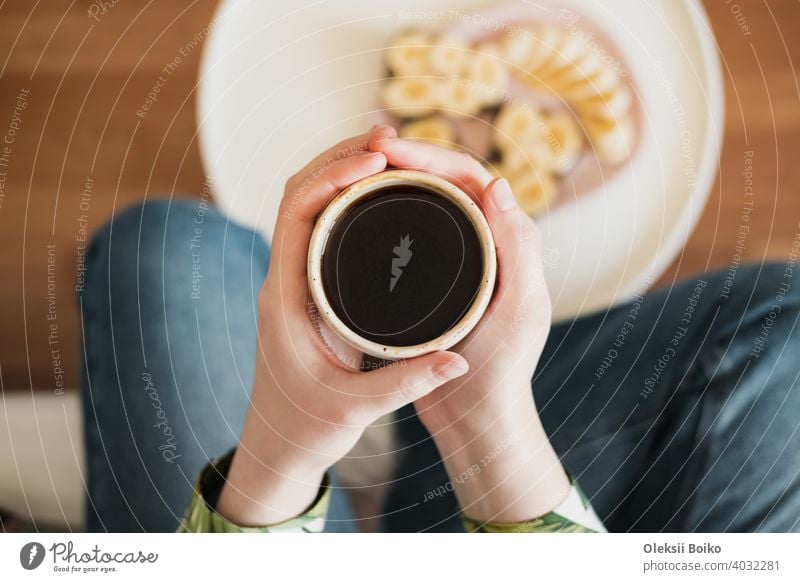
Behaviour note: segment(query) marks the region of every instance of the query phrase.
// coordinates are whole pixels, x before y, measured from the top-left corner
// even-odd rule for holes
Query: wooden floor
[[[0,152],[0,382],[4,390],[74,390],[78,375],[78,321],[74,304],[74,278],[84,230],[91,231],[128,203],[155,194],[200,192],[204,178],[195,136],[194,105],[196,75],[200,50],[189,48],[179,67],[172,72],[144,121],[136,116],[164,66],[201,37],[214,9],[215,0],[176,2],[119,2],[94,20],[88,14],[89,0],[0,0],[0,140],[11,134],[12,144]],[[792,63],[800,64],[800,3],[796,0],[706,0],[723,58],[727,93],[727,128],[720,174],[704,216],[689,244],[661,282],[716,266],[728,266],[734,258],[743,202],[745,151],[753,151],[752,169],[756,203],[742,255],[744,259],[785,258],[800,226],[800,94]],[[747,24],[752,35],[744,35],[740,24]]]

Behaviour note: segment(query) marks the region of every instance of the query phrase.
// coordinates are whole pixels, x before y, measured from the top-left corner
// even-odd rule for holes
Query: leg
[[[217,211],[195,202],[162,200],[135,206],[118,216],[97,235],[89,252],[87,282],[79,298],[84,334],[83,392],[88,460],[88,524],[90,531],[175,531],[188,501],[196,476],[204,464],[236,444],[243,421],[252,381],[255,354],[256,294],[267,272],[268,248],[259,236],[227,222]]]
[[[118,216],[97,235],[89,252],[87,282],[78,300],[83,322],[84,358],[82,386],[87,452],[88,490],[88,526],[90,531],[175,531],[187,505],[195,479],[204,464],[237,444],[250,394],[256,350],[257,293],[268,271],[269,248],[259,235],[228,222],[217,210],[196,202],[164,200],[137,205]],[[344,492],[334,487],[326,531],[351,531],[355,529]]]
[[[800,498],[800,436],[795,418],[800,405],[800,385],[792,356],[800,344],[797,316],[800,311],[800,288],[781,294],[787,266],[778,264],[740,268],[729,291],[726,273],[704,276],[650,296],[637,303],[600,315],[558,329],[549,344],[536,393],[547,428],[567,465],[586,487],[602,519],[615,531],[790,531],[796,527]],[[777,303],[781,312],[771,329],[764,351],[755,353],[763,325]],[[566,346],[578,356],[562,358],[560,351]]]
[[[599,515],[612,531],[791,531],[800,528],[800,434],[795,417],[800,407],[800,384],[794,358],[800,344],[800,288],[786,286],[786,265],[741,268],[731,289],[725,274],[708,275],[649,295],[633,303],[554,327],[533,384],[542,420],[558,453],[592,500]],[[433,444],[414,418],[399,423],[406,443],[417,443],[400,465],[397,485],[388,502],[388,527],[458,529],[452,494],[427,504],[420,503],[425,492],[407,485],[410,475],[428,491],[447,482]]]

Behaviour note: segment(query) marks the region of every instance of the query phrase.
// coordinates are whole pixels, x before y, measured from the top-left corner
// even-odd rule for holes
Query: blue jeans
[[[610,531],[800,531],[800,327],[800,284],[791,284],[792,269],[785,264],[764,264],[700,276],[603,312],[554,326],[532,385],[544,426],[566,467],[576,477]],[[229,222],[215,210],[194,200],[145,202],[122,213],[97,234],[88,253],[86,283],[78,298],[83,326],[83,394],[88,472],[88,528],[92,531],[174,531],[188,503],[194,481],[204,464],[237,444],[253,379],[256,339],[256,296],[268,269],[269,248],[257,234]],[[398,467],[384,507],[383,528],[389,531],[460,531],[458,508],[435,445],[409,407],[397,413]],[[334,487],[329,530],[354,530],[343,491]]]

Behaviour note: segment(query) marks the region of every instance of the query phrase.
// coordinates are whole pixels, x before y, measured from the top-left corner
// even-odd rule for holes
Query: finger
[[[363,152],[323,165],[311,171],[303,182],[296,182],[291,190],[287,184],[287,190],[281,202],[280,210],[275,230],[300,222],[312,222],[334,195],[352,183],[386,168],[387,162],[385,156],[379,152]]]
[[[268,276],[268,282],[274,281],[280,290],[281,296],[284,300],[302,302],[305,296],[306,282],[306,264],[308,248],[315,218],[335,195],[345,187],[357,181],[382,171],[386,168],[386,157],[380,153],[366,153],[349,157],[336,162],[314,178],[307,186],[295,192],[292,198],[282,206],[273,239],[273,250],[270,258],[272,263]]]
[[[319,172],[320,168],[329,166],[336,161],[352,156],[369,152],[369,145],[371,138],[386,139],[396,137],[397,133],[393,127],[385,125],[374,125],[369,132],[344,140],[319,154],[288,180],[286,190],[287,194],[300,188],[315,171]]]
[[[422,170],[438,175],[456,184],[477,200],[486,187],[493,180],[491,174],[475,159],[467,154],[451,150],[430,144],[395,138],[388,138],[381,136],[374,136],[369,143],[370,151],[380,152],[385,155],[390,166],[401,168]]]
[[[456,353],[443,351],[393,363],[385,367],[366,373],[353,374],[353,390],[363,396],[363,403],[370,421],[378,418],[383,415],[394,411],[421,398],[447,382],[466,374],[470,368],[467,361]]]
[[[482,195],[482,205],[493,236],[496,248],[498,265],[498,296],[502,298],[510,292],[518,291],[525,292],[537,283],[542,283],[540,240],[538,228],[533,220],[519,207],[507,180],[499,178],[492,181]]]

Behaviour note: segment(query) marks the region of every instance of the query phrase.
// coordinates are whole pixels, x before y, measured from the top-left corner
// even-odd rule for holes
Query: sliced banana
[[[591,76],[585,77],[570,84],[565,84],[560,89],[560,93],[568,100],[572,102],[578,102],[590,99],[596,96],[613,93],[621,87],[623,83],[618,72],[613,67],[607,67]]]
[[[540,77],[545,78],[553,77],[566,70],[575,69],[583,55],[590,49],[582,35],[573,34],[563,31],[559,38],[553,54],[550,60],[540,69],[539,73]]]
[[[553,168],[557,173],[562,175],[568,173],[575,165],[584,147],[584,140],[581,130],[571,115],[565,112],[560,112],[546,117],[548,131],[547,142],[552,152],[553,158]]]
[[[405,118],[419,117],[433,113],[442,103],[443,90],[449,83],[434,79],[426,78],[398,78],[391,78],[382,84],[382,99],[385,106],[392,114]]]
[[[409,76],[426,75],[431,73],[430,61],[431,41],[429,34],[418,31],[406,31],[394,38],[390,43],[386,50],[385,60],[388,67],[393,74],[400,76]]]
[[[542,138],[534,138],[529,136],[515,147],[511,147],[502,151],[500,168],[504,175],[525,171],[532,172],[554,172],[557,162],[551,147]]]
[[[621,164],[629,158],[635,145],[635,130],[633,118],[629,115],[618,119],[594,118],[587,118],[582,120],[587,134],[597,156],[601,161],[612,164]]]
[[[537,215],[545,211],[558,199],[558,185],[552,173],[544,171],[523,170],[506,176],[513,192],[521,208],[528,214],[532,216]]]
[[[632,89],[616,70],[585,37],[554,25],[541,24],[504,36],[499,40],[473,46],[466,40],[445,34],[434,36],[418,30],[406,31],[395,38],[387,49],[385,61],[395,77],[382,84],[382,100],[390,112],[408,121],[399,129],[402,137],[458,146],[456,132],[448,117],[473,117],[488,107],[501,106],[494,122],[493,141],[499,152],[501,173],[515,175],[531,213],[536,211],[535,199],[550,200],[557,176],[566,174],[574,167],[586,145],[584,134],[572,115],[565,112],[549,114],[536,107],[512,99],[504,104],[512,76],[534,90],[555,94],[569,105],[579,119],[599,158],[608,163],[624,163],[633,147],[635,135],[632,111],[634,97]],[[523,175],[539,173],[536,184]]]
[[[582,117],[594,117],[603,118],[611,120],[624,117],[628,115],[633,104],[633,97],[631,89],[625,84],[620,84],[612,92],[593,96],[587,99],[577,100],[573,102],[573,106]]]
[[[441,98],[441,104],[442,112],[446,115],[458,117],[467,116],[474,116],[478,114],[482,108],[483,104],[480,93],[470,79],[462,78],[453,78],[452,80],[446,81],[442,81]]]
[[[524,65],[528,71],[534,76],[541,70],[548,65],[557,53],[564,34],[560,29],[550,26],[538,28],[534,33],[534,47],[527,61]]]
[[[423,141],[446,147],[452,147],[455,143],[456,137],[451,123],[440,116],[435,115],[430,117],[409,122],[403,125],[399,131],[399,136],[403,138]]]
[[[436,74],[449,77],[459,74],[465,67],[470,56],[470,47],[468,43],[461,38],[450,36],[440,36],[434,39],[428,55],[431,71]]]
[[[556,85],[563,87],[567,87],[574,84],[579,83],[596,76],[602,74],[609,69],[615,70],[606,64],[596,50],[589,48],[576,61],[572,67],[565,68],[553,76],[552,82]]]
[[[515,34],[510,34],[503,37],[498,46],[501,55],[509,62],[514,65],[523,66],[532,58],[536,45],[536,33],[534,29],[521,29]]]
[[[512,102],[502,106],[494,122],[494,142],[502,150],[513,148],[519,148],[522,142],[526,140],[526,136],[536,132],[544,123],[542,114],[539,109],[527,104],[519,104]]]
[[[479,45],[467,63],[464,74],[471,82],[476,96],[483,106],[495,105],[503,99],[507,92],[510,79],[510,71],[501,54],[495,45]]]
[[[539,69],[529,80],[529,87],[548,92],[568,101],[573,100],[572,90],[575,98],[586,98],[594,87],[595,93],[612,91],[619,83],[618,76],[614,76],[614,70],[604,65],[597,55],[588,45],[581,35],[564,34],[561,38],[561,43],[547,64]]]

